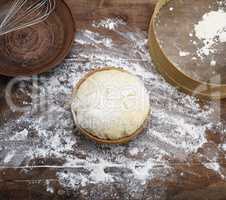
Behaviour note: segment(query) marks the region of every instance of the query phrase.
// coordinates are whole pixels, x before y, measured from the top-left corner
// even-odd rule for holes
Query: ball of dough
[[[79,83],[73,95],[72,110],[76,123],[80,128],[101,139],[114,140],[120,139],[135,134],[140,129],[141,129],[149,115],[150,107],[149,96],[143,82],[137,77],[123,70],[115,68],[104,68],[90,73]]]

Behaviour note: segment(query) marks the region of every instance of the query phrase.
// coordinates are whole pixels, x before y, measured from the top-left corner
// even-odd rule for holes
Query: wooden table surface
[[[158,0],[91,0],[93,1],[87,0],[66,0],[71,9],[76,22],[78,28],[84,28],[89,21],[96,20],[105,17],[112,17],[119,16],[125,20],[131,25],[133,25],[143,30],[147,30],[149,25],[150,20],[155,4]]]
[[[186,164],[176,167],[175,171],[178,178],[171,181],[154,180],[149,183],[150,190],[144,196],[145,199],[175,199],[202,200],[206,199],[211,200],[226,200],[226,183],[217,175],[210,170],[205,169],[199,163],[194,161],[195,164]],[[112,17],[119,16],[125,20],[130,25],[144,30],[148,30],[149,23],[154,7],[156,0],[65,0],[71,9],[76,22],[77,30],[85,27],[88,22],[106,17]],[[74,192],[66,192],[60,189],[54,195],[46,191],[46,187],[40,183],[44,182],[46,177],[50,178],[55,188],[59,188],[58,184],[54,177],[56,169],[40,168],[33,169],[31,173],[27,174],[19,169],[15,168],[0,170],[0,200],[10,199],[14,200],[35,199],[87,199],[81,195]],[[6,112],[7,108],[3,93],[5,85],[9,79],[7,78],[1,77],[0,82],[0,107],[1,115],[14,115],[8,111]],[[218,134],[209,133],[208,139],[217,144],[221,138]],[[160,198],[156,198],[152,195],[157,191],[162,190],[162,185],[165,185],[164,190],[165,196]],[[221,101],[221,106],[223,111],[226,110],[225,101]],[[182,171],[189,171],[184,177],[178,176]],[[119,199],[122,199],[124,191],[119,191]],[[226,163],[225,158],[222,158],[222,166],[226,167]],[[221,113],[222,118],[225,118],[225,112]],[[200,176],[194,175],[190,172],[192,172]],[[106,190],[112,188],[106,187]]]

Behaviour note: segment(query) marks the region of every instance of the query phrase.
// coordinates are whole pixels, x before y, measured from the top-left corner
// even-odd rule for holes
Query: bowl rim
[[[160,74],[171,84],[176,87],[183,92],[187,93],[187,94],[199,97],[206,99],[221,99],[226,98],[226,84],[216,84],[197,80],[188,75],[177,67],[170,60],[162,48],[158,39],[158,36],[156,32],[156,19],[161,9],[168,3],[174,0],[158,0],[153,13],[149,26],[148,36],[149,50],[150,54],[155,65]]]
[[[20,76],[24,76],[35,75],[40,74],[56,67],[61,64],[70,51],[73,45],[75,36],[76,28],[76,24],[71,11],[67,3],[63,0],[57,0],[55,9],[51,15],[58,15],[56,14],[60,12],[60,9],[65,9],[65,11],[69,14],[61,19],[63,19],[68,22],[67,23],[68,31],[66,37],[65,35],[66,40],[65,41],[59,49],[61,49],[59,53],[51,60],[43,65],[37,64],[38,65],[34,68],[30,67],[20,67],[24,70],[19,70],[18,71],[19,67],[13,67],[12,65],[9,67],[1,67],[0,70],[0,75],[11,77]],[[46,20],[48,21],[48,17]],[[11,69],[11,70],[8,69],[12,68]]]
[[[76,116],[76,112],[73,109],[73,104],[71,104],[71,110],[73,117],[75,123],[79,131],[84,135],[90,139],[100,144],[125,144],[132,140],[144,131],[148,125],[149,120],[151,112],[151,106],[149,106],[149,110],[147,115],[143,123],[142,124],[136,131],[129,135],[121,138],[112,140],[110,139],[104,139],[100,138],[93,134],[89,131],[81,127],[77,122]],[[82,78],[79,81],[75,86],[73,89],[72,94],[72,99],[76,94],[77,92],[80,87],[89,77],[97,72],[105,71],[110,70],[115,70],[130,74],[131,75],[136,76],[122,68],[114,67],[99,67],[90,71]]]

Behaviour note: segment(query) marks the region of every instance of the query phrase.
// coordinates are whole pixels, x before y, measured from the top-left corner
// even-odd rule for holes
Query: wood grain
[[[59,183],[55,179],[55,175],[57,171],[63,169],[55,168],[41,168],[30,169],[28,173],[18,168],[7,168],[0,172],[0,200],[23,200],[30,199],[34,200],[39,199],[45,200],[54,199],[90,199],[89,196],[91,192],[107,193],[107,198],[98,197],[98,200],[103,199],[121,199],[131,199],[125,188],[119,183],[108,184],[102,188],[104,189],[99,191],[99,185],[92,184],[85,189],[89,191],[88,194],[84,194],[80,191],[67,191],[63,190],[59,187]],[[159,180],[155,179],[149,182],[144,186],[146,189],[142,195],[142,199],[159,200],[214,200],[226,200],[226,184],[219,176],[211,170],[207,170],[203,165],[194,159],[190,163],[174,166],[175,174],[171,181]],[[94,20],[100,19],[104,17],[121,17],[127,21],[130,25],[147,31],[151,16],[156,0],[65,0],[71,9],[78,29],[82,29],[86,27],[86,25]],[[13,115],[6,107],[4,99],[4,88],[9,78],[1,77],[0,80],[0,119],[2,114]],[[217,146],[222,140],[222,135],[211,132],[208,135],[208,139],[212,145]],[[220,104],[222,108],[221,118],[226,119],[226,102],[222,101]],[[54,189],[54,194],[50,193],[46,191],[46,180],[48,180]],[[226,161],[222,152],[221,165],[226,168]],[[160,193],[164,195],[158,197],[156,195]],[[180,176],[182,172],[184,176]],[[174,162],[172,160],[172,167]]]
[[[126,20],[131,26],[135,26],[143,30],[148,30],[149,22],[153,12],[155,4],[158,0],[91,0],[93,1],[87,0],[66,0],[65,2],[68,4],[72,11],[74,17],[76,21],[77,28],[85,28],[87,23],[106,17],[120,17]]]

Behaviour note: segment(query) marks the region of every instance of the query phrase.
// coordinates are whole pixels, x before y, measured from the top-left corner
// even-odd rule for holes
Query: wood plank
[[[108,1],[104,0],[91,0],[93,1],[85,0],[66,0],[66,2],[71,9],[73,15],[76,21],[77,29],[85,28],[87,24],[95,20],[101,19],[105,17],[120,17],[126,20],[130,25],[135,26],[144,30],[148,29],[150,19],[154,9],[155,4],[157,0],[143,0],[139,1],[133,0],[132,1],[126,0],[123,1],[119,0],[112,0]]]

